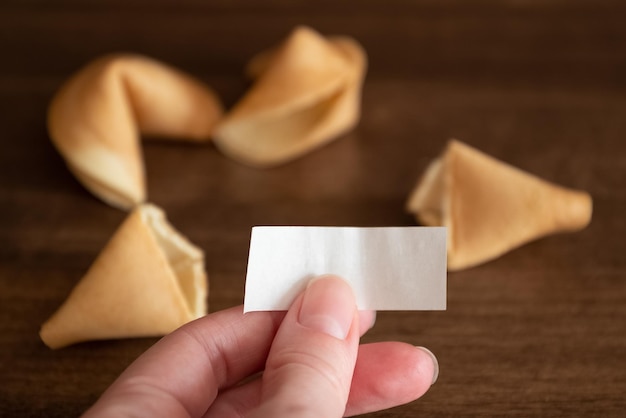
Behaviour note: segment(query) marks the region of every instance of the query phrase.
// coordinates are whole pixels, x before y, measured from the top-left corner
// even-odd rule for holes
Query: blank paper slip
[[[245,293],[244,311],[287,310],[297,295],[302,292],[311,278],[324,274],[335,274],[350,282],[355,293],[359,309],[386,310],[444,310],[446,306],[446,227],[315,227],[286,226],[274,227],[260,226],[252,229]]]

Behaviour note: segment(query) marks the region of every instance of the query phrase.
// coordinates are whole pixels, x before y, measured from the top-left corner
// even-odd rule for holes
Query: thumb
[[[282,323],[275,338],[268,357],[262,383],[262,399],[259,407],[249,417],[343,417],[348,398],[358,350],[359,334],[358,314],[355,300],[350,284],[335,276],[322,276],[311,281],[305,291],[294,302]]]

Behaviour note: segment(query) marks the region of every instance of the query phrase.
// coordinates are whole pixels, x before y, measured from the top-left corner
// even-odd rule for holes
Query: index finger
[[[255,312],[243,315],[242,305],[203,317],[184,326],[163,338],[142,355],[124,371],[85,416],[109,415],[114,412],[118,415],[172,416],[181,412],[191,416],[201,416],[215,398],[220,388],[231,385],[254,372],[262,369],[270,347],[284,313],[274,312]]]

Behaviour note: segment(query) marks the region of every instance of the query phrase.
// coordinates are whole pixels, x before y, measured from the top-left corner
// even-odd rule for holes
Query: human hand
[[[84,416],[89,417],[113,416],[220,417],[335,417],[355,415],[393,407],[419,398],[437,378],[438,368],[435,357],[429,351],[399,342],[387,342],[359,345],[359,337],[374,324],[374,312],[357,311],[352,290],[346,282],[334,276],[323,276],[312,281],[307,288],[294,302],[287,313],[269,312],[254,312],[243,315],[241,306],[215,313],[185,325],[159,341],[129,366]],[[262,378],[254,377],[262,369]]]

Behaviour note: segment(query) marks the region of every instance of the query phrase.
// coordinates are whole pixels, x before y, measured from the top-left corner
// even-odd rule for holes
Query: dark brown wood
[[[398,340],[430,347],[439,357],[441,371],[438,383],[418,402],[371,415],[376,417],[451,416],[622,416],[626,407],[626,265],[624,239],[626,227],[626,5],[618,1],[390,1],[307,2],[153,1],[5,1],[0,4],[0,113],[2,144],[0,155],[0,416],[72,416],[84,411],[134,358],[155,342],[155,338],[86,343],[53,352],[38,339],[39,325],[58,307],[125,216],[95,199],[73,178],[49,142],[45,126],[45,109],[56,88],[70,73],[94,57],[113,51],[132,51],[147,54],[190,71],[214,87],[229,106],[246,90],[241,68],[253,53],[275,43],[296,24],[306,23],[324,32],[354,35],[368,49],[370,68],[364,90],[363,119],[357,129],[339,140],[295,162],[270,170],[249,169],[222,156],[214,147],[147,142],[144,148],[151,200],[164,208],[173,224],[206,252],[212,312],[242,302],[250,226],[258,224],[344,225],[414,225],[414,219],[403,211],[405,199],[426,165],[452,136],[553,182],[590,191],[594,198],[593,223],[582,232],[549,237],[529,244],[479,267],[449,275],[447,312],[380,312],[376,327],[365,337],[365,341]]]

